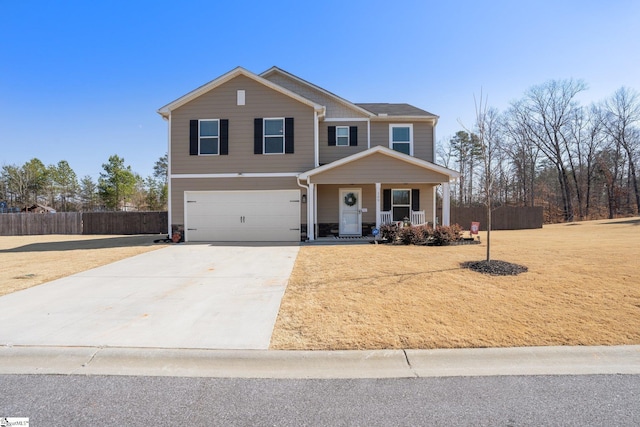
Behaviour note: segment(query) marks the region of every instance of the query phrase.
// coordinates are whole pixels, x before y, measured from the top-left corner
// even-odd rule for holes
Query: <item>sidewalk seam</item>
[[[419,376],[415,370],[413,368],[409,359],[406,349],[402,349],[405,359],[406,362],[410,372],[412,373],[414,377],[419,378]]]

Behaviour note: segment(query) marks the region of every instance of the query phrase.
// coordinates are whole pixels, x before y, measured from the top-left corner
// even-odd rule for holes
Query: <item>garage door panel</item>
[[[300,190],[280,190],[278,191],[235,191],[185,192],[185,210],[186,240],[191,241],[300,241]]]

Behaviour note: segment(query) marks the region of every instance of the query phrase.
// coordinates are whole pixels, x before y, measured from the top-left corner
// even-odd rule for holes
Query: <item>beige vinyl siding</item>
[[[314,167],[314,112],[312,108],[244,76],[239,76],[204,94],[175,110],[171,113],[171,174],[197,174],[247,172],[302,172]],[[216,156],[189,156],[189,122],[193,119],[229,119],[229,154]],[[254,154],[254,118],[285,118],[294,117],[294,154]],[[244,90],[246,98],[245,106],[237,106],[237,90]]]
[[[415,183],[434,183],[449,182],[449,176],[442,174],[378,153],[376,153],[346,164],[312,176],[310,182],[318,184],[335,184],[346,183],[350,184],[384,182]]]
[[[282,190],[289,189],[301,191],[301,195],[306,194],[306,189],[298,187],[296,178],[292,177],[250,178],[190,178],[172,179],[171,192],[171,204],[172,208],[171,217],[172,224],[184,224],[184,191],[223,191],[246,190]],[[301,223],[306,224],[307,220],[306,210],[307,204],[301,203]]]
[[[341,118],[368,117],[368,115],[358,109],[351,108],[332,97],[310,86],[297,81],[276,71],[265,77],[266,79],[302,96],[318,104],[326,107],[326,117],[331,118]]]
[[[340,204],[339,195],[339,189],[344,188],[362,188],[361,207],[368,210],[362,213],[362,223],[370,223],[375,222],[375,185],[320,185],[318,188],[318,205],[317,209],[318,215],[318,223],[339,223],[339,209]]]
[[[381,145],[390,148],[389,132],[390,124],[413,124],[413,156],[430,162],[434,162],[434,152],[433,129],[433,125],[427,122],[418,122],[396,121],[390,116],[389,121],[384,122],[376,121],[371,121],[371,147]]]
[[[329,185],[318,185],[318,223],[339,223],[339,189],[344,188],[362,188],[362,197],[361,201],[362,205],[368,211],[362,213],[362,223],[375,223],[376,219],[376,206],[375,185],[371,184],[365,185],[349,185],[329,184]],[[420,189],[420,211],[424,210],[427,222],[434,223],[433,212],[433,194],[434,184],[412,184],[408,185],[403,183],[393,184],[381,184],[381,197],[380,202],[382,205],[382,191],[385,189]]]
[[[320,165],[326,164],[365,150],[367,149],[368,130],[366,121],[346,122],[321,122],[319,126],[319,159]],[[358,146],[328,146],[328,130],[329,126],[358,126]]]

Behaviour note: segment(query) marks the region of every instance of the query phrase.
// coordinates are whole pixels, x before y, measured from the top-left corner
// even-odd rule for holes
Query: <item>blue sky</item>
[[[155,110],[239,65],[257,74],[275,65],[354,102],[406,102],[439,115],[437,140],[447,139],[461,128],[458,119],[469,127],[473,125],[474,98],[483,90],[491,106],[503,110],[530,87],[551,79],[582,78],[590,88],[580,98],[584,104],[602,100],[623,85],[640,91],[640,3],[636,0],[614,0],[607,2],[562,0],[526,2],[512,1],[325,1],[317,2],[273,0],[269,2],[236,1],[86,1],[0,0],[0,164],[22,164],[35,156],[48,165],[66,159],[78,175],[97,178],[109,156],[116,153],[144,177],[151,175],[154,162],[166,152],[167,126]]]

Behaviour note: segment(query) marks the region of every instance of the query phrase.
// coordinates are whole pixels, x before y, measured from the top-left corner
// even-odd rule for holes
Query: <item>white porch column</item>
[[[381,197],[380,192],[381,194],[381,183],[375,183],[375,188],[376,206],[375,204],[376,210],[376,228],[379,229],[381,224],[381,210],[380,205]]]
[[[447,183],[442,183],[443,188],[442,215],[442,225],[449,226],[450,224],[450,186],[449,182],[445,182]]]
[[[315,239],[315,184],[310,183],[308,184],[307,205],[307,237],[309,241],[314,241]]]

